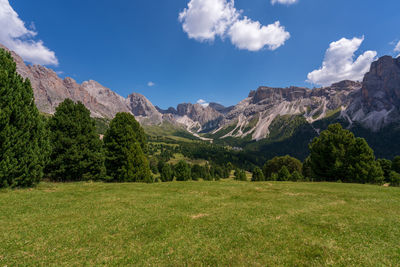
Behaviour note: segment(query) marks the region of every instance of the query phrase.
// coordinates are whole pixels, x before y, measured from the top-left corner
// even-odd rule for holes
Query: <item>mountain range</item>
[[[196,138],[214,142],[231,143],[239,144],[276,139],[281,141],[284,136],[288,138],[294,135],[300,125],[310,127],[317,135],[321,129],[317,126],[324,121],[339,121],[351,129],[360,129],[372,137],[390,126],[392,131],[400,122],[400,57],[396,59],[389,56],[385,56],[372,63],[370,71],[366,73],[362,82],[352,81],[344,81],[333,84],[328,87],[310,89],[302,87],[277,88],[261,86],[256,91],[250,91],[248,97],[234,106],[228,107],[215,103],[207,105],[184,103],[166,110],[161,109],[154,105],[143,95],[134,92],[125,98],[95,81],[90,80],[79,84],[71,78],[62,79],[52,70],[40,65],[27,65],[17,53],[11,52],[17,65],[17,69],[20,75],[30,80],[34,91],[35,101],[40,111],[51,114],[55,113],[55,108],[66,98],[81,102],[90,110],[93,117],[111,119],[119,112],[130,112],[144,125],[159,126],[167,124],[184,129]]]

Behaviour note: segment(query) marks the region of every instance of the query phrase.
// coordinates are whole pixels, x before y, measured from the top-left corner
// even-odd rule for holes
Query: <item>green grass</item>
[[[262,183],[236,182],[229,180],[218,182],[196,182],[157,184],[124,184],[78,183],[62,184],[42,183],[36,189],[0,190],[0,266],[96,266],[100,265],[161,266],[384,266],[400,266],[400,189],[365,185],[317,183]]]

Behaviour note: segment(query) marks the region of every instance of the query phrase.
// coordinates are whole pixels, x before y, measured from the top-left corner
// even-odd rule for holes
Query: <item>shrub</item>
[[[396,156],[398,157],[395,157],[392,163],[392,170],[398,173],[400,173],[400,156]]]
[[[297,171],[294,171],[291,175],[291,176],[290,180],[294,182],[297,182],[304,181],[304,176],[303,178],[302,174]]]
[[[173,181],[174,177],[174,173],[173,169],[172,169],[170,164],[164,164],[164,166],[163,166],[160,174],[161,174],[160,178],[162,182],[169,182]]]
[[[390,183],[390,187],[391,186],[399,187],[400,185],[400,174],[394,171],[391,171],[389,178]]]
[[[259,167],[256,167],[253,171],[252,176],[252,180],[250,181],[256,182],[265,181],[265,179],[264,175],[262,171]]]
[[[385,182],[390,182],[390,176],[392,169],[392,161],[385,159],[379,159],[378,162],[383,171],[385,180]]]
[[[297,171],[300,173],[302,172],[302,163],[298,160],[295,158],[288,156],[284,156],[280,157],[276,157],[266,162],[263,168],[265,178],[270,178],[272,174],[273,173],[277,173],[281,170],[284,165],[290,173],[294,173],[292,172]]]
[[[281,181],[289,181],[291,179],[291,175],[287,167],[285,166],[284,165],[278,173],[278,180]]]
[[[234,175],[235,176],[234,179],[240,181],[247,181],[247,179],[245,171],[240,169],[236,169]]]

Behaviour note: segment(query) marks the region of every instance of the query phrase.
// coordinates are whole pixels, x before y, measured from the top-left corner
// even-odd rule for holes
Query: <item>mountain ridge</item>
[[[186,103],[179,104],[176,108],[171,107],[165,110],[153,105],[145,96],[137,93],[131,93],[126,99],[110,89],[93,80],[86,81],[80,84],[70,77],[62,79],[52,70],[40,65],[27,65],[17,53],[11,52],[17,65],[18,72],[21,76],[30,80],[35,93],[35,101],[39,109],[43,112],[53,114],[57,105],[67,98],[82,102],[91,112],[93,117],[106,118],[113,118],[117,112],[130,112],[143,124],[150,125],[160,125],[166,122],[185,128],[188,132],[201,139],[206,140],[230,138],[248,139],[258,141],[267,138],[271,131],[270,127],[275,121],[283,116],[302,116],[310,124],[336,114],[349,123],[349,127],[356,123],[374,132],[400,120],[400,57],[396,59],[389,56],[385,56],[372,63],[370,71],[366,73],[362,82],[342,81],[326,87],[310,89],[310,88],[293,86],[285,88],[280,88],[261,86],[256,90],[250,91],[248,97],[241,101],[236,106],[226,107],[217,103],[206,105]],[[0,44],[0,48],[8,49]]]

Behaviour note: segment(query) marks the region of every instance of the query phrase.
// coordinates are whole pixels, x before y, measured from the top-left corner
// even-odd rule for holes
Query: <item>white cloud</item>
[[[51,65],[58,65],[58,61],[54,52],[45,47],[41,40],[36,41],[34,38],[37,34],[34,30],[35,28],[33,23],[31,26],[32,30],[27,29],[24,23],[10,5],[9,0],[0,0],[0,43],[1,43],[18,54],[26,61],[34,64]]]
[[[298,2],[298,0],[271,0],[271,4],[273,5],[277,3],[279,4],[283,4],[288,5],[294,4]]]
[[[155,83],[151,81],[150,82],[149,81],[147,85],[149,86],[147,87],[151,87],[155,86]]]
[[[240,49],[245,49],[251,51],[257,51],[261,49],[266,46],[271,50],[275,50],[284,44],[286,40],[290,38],[290,34],[286,32],[284,27],[280,25],[279,21],[276,22],[267,26],[262,26],[258,21],[254,22],[246,17],[242,20],[239,20],[234,23],[230,29],[228,33],[231,39],[232,43]]]
[[[210,40],[214,40],[216,35],[223,35],[231,24],[238,18],[239,14],[234,7],[234,2],[228,2],[225,0],[191,0],[188,4],[188,8],[185,8],[184,11],[179,14],[179,18],[182,23],[184,31],[188,34],[189,38],[195,39],[201,41]]]
[[[399,41],[396,46],[394,50],[394,52],[400,52],[400,41]],[[400,53],[399,55],[396,57],[400,57]]]
[[[199,104],[203,106],[204,107],[208,107],[209,105],[210,104],[206,101],[202,99],[199,99],[197,102],[197,104]]]
[[[308,74],[308,82],[324,86],[328,86],[333,83],[345,80],[351,80],[358,81],[362,80],[365,73],[369,71],[371,63],[376,59],[377,53],[376,51],[366,51],[355,60],[355,53],[359,48],[364,40],[365,37],[349,39],[343,38],[336,42],[332,42],[326,52],[324,60],[321,68]]]
[[[260,22],[252,20],[246,17],[242,18],[241,15],[242,11],[238,11],[234,6],[234,0],[190,0],[187,7],[179,15],[179,19],[182,23],[183,30],[187,33],[190,38],[200,41],[213,41],[217,37],[224,38],[228,35],[232,42],[237,48],[252,51],[259,51],[265,47],[274,50],[283,45],[290,35],[278,21],[273,24],[263,26]]]

